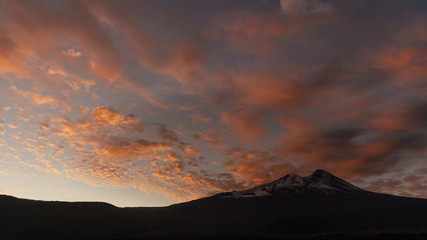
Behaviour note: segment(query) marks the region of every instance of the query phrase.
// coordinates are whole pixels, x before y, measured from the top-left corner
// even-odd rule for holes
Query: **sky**
[[[224,191],[240,190],[271,181],[291,173],[305,176],[317,169],[323,169],[360,187],[373,191],[427,199],[427,2],[423,0],[392,1],[388,0],[232,0],[197,0],[110,1],[18,0],[0,2],[0,193],[30,199],[72,201],[103,201],[119,206],[162,206],[207,196]]]

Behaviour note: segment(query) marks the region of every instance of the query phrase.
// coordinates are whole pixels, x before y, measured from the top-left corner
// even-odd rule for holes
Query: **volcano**
[[[365,193],[366,191],[351,184],[323,170],[317,170],[310,175],[305,177],[297,175],[289,174],[275,181],[242,191],[237,191],[219,194],[220,197],[227,198],[264,197],[262,196],[284,196],[298,194],[302,194],[312,192],[312,193],[316,192],[320,193],[329,194],[343,193],[356,195],[357,194]]]
[[[148,208],[119,208],[105,203],[83,202],[49,202],[20,199],[4,195],[0,196],[0,239],[7,239],[218,239],[427,239],[427,199],[410,198],[372,192],[361,189],[323,170],[317,170],[309,176],[287,175],[272,182],[241,191],[221,193],[208,197],[166,207]]]

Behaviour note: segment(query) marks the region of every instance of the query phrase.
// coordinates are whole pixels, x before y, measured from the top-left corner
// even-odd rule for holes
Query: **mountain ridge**
[[[288,174],[274,181],[256,186],[245,190],[220,193],[213,196],[224,198],[234,198],[257,197],[275,196],[280,195],[300,194],[311,191],[311,192],[315,191],[322,192],[326,194],[331,194],[340,192],[350,194],[366,193],[368,191],[353,185],[345,181],[322,169],[316,169],[311,175],[303,176],[292,174]]]
[[[318,236],[325,236],[322,239],[427,239],[427,199],[401,197],[392,195],[370,192],[359,188],[323,170],[318,170],[308,176],[302,177],[297,175],[289,174],[272,182],[241,191],[218,194],[208,197],[164,207],[145,207],[123,208],[100,202],[50,202],[21,199],[10,196],[0,195],[0,239],[187,239],[319,239]],[[382,232],[392,232],[398,229],[397,234],[383,237]],[[234,195],[252,195],[252,197],[223,197]],[[257,190],[267,192],[269,196],[256,194]],[[372,234],[371,238],[366,238],[366,233]],[[349,233],[359,237],[349,238]],[[337,233],[339,237],[330,237]]]

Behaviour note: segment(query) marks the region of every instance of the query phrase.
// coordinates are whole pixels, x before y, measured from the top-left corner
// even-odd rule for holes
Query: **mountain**
[[[305,177],[297,175],[289,174],[275,181],[242,191],[237,191],[219,194],[219,197],[226,198],[240,198],[253,197],[276,196],[284,196],[294,194],[303,194],[309,192],[317,192],[327,194],[341,193],[354,194],[358,194],[366,192],[366,191],[351,184],[323,170],[317,170],[310,175]]]
[[[359,188],[323,170],[318,170],[309,176],[287,175],[275,181],[246,190],[217,194],[209,197],[164,207],[152,208],[119,208],[105,203],[83,202],[72,203],[68,202],[48,202],[20,199],[9,196],[0,195],[0,239],[212,239],[427,239],[427,199],[409,198],[371,192]]]

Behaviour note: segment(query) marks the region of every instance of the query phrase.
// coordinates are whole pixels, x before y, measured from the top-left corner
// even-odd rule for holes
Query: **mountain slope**
[[[326,194],[340,193],[359,194],[366,192],[366,191],[351,184],[323,170],[317,170],[310,175],[305,177],[297,175],[289,174],[275,181],[246,190],[219,194],[219,197],[226,198],[263,197],[261,196],[276,196],[280,195],[284,196],[292,194],[301,194],[309,192],[322,192]]]
[[[423,239],[427,237],[427,200],[401,197],[370,192],[356,187],[324,171],[319,170],[308,176],[288,175],[273,182],[243,191],[218,194],[214,196],[161,208],[119,208],[103,203],[82,203],[48,202],[18,199],[10,196],[0,196],[0,239],[32,239],[36,238],[51,239],[203,239],[319,239],[348,239],[351,233],[354,239],[367,239],[366,234],[371,234],[373,239]]]

